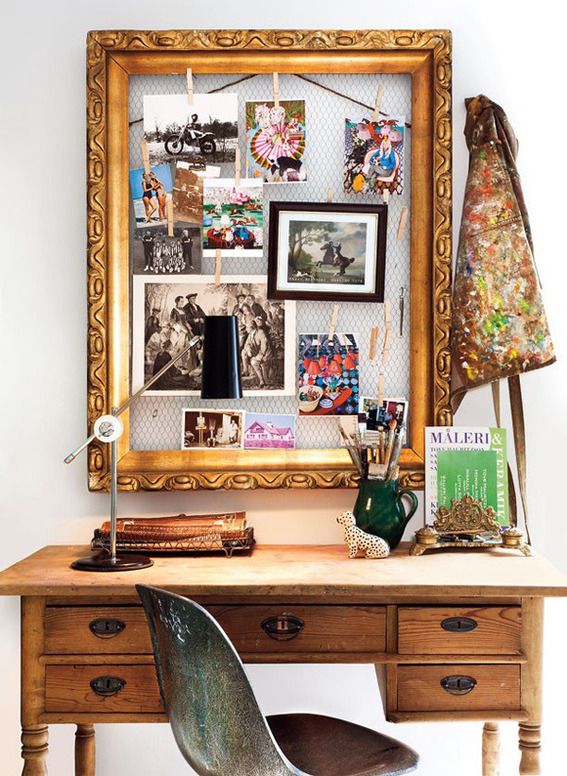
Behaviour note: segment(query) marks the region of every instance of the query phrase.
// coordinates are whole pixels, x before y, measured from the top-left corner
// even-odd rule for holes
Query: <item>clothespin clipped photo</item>
[[[192,68],[187,68],[186,72],[187,90],[187,96],[188,104],[192,105],[194,101],[193,80]]]
[[[333,339],[336,331],[337,322],[340,308],[340,304],[336,303],[333,306],[333,310],[331,316],[329,324],[328,337],[329,341]]]
[[[145,139],[140,140],[140,144],[142,155],[143,165],[145,174],[149,174],[150,170],[149,151],[147,143]]]
[[[369,360],[372,361],[376,358],[377,352],[377,347],[379,331],[378,327],[376,326],[371,328],[370,336],[369,355]]]
[[[408,215],[408,210],[407,206],[403,206],[400,213],[399,221],[396,236],[397,241],[401,241],[403,239],[405,231]]]
[[[234,175],[235,181],[235,186],[238,187],[240,186],[240,175],[241,161],[240,150],[238,147],[235,152],[235,171]]]
[[[277,72],[273,72],[273,99],[275,107],[279,107],[279,76]]]
[[[166,203],[167,219],[167,228],[169,237],[174,237],[174,229],[173,206],[173,198],[168,198]]]
[[[372,115],[372,121],[379,121],[381,114],[381,107],[382,101],[384,94],[385,89],[383,83],[378,83],[377,87],[374,108]]]
[[[222,252],[220,248],[217,248],[215,258],[215,269],[214,280],[215,286],[220,285],[222,270]]]

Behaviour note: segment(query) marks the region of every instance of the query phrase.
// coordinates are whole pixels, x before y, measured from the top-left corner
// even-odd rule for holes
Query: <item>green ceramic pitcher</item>
[[[418,499],[412,490],[405,488],[398,488],[397,480],[384,481],[380,480],[361,480],[359,487],[359,492],[353,512],[356,519],[357,526],[366,532],[382,538],[387,541],[392,551],[399,544],[407,524],[416,511],[418,504]],[[405,495],[412,504],[407,514],[402,500]]]

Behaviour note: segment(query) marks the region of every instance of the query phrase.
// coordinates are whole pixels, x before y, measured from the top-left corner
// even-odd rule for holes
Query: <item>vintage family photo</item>
[[[279,298],[334,300],[383,301],[384,272],[385,268],[386,205],[360,206],[321,203],[270,202],[269,295]]]
[[[188,103],[187,94],[171,95],[145,95],[143,105],[143,127],[151,164],[160,164],[173,161],[185,161],[192,167],[203,170],[207,165],[234,162],[238,138],[238,96],[232,93],[220,94],[195,94],[192,104]]]
[[[150,168],[150,172],[146,173],[143,168],[130,170],[129,175],[131,193],[134,211],[136,228],[150,227],[167,222],[167,201],[173,190],[173,182],[170,164],[162,164]]]
[[[345,119],[345,150],[344,173],[344,190],[348,193],[373,193],[380,194],[386,191],[400,196],[403,192],[404,152],[405,117],[398,117],[372,121],[366,118],[356,121]]]
[[[135,390],[183,351],[193,336],[202,335],[205,315],[233,315],[237,316],[241,356],[242,387],[245,395],[290,395],[294,393],[295,305],[291,302],[268,301],[266,284],[264,276],[225,276],[221,284],[215,285],[214,278],[209,276],[179,276],[154,278],[137,274],[133,279],[134,295],[133,320],[133,384]],[[202,344],[193,349],[169,369],[147,393],[196,395],[200,392],[203,355]]]
[[[247,175],[254,178],[261,178],[268,183],[305,181],[307,176],[303,160],[305,149],[306,128],[305,123],[305,100],[282,100],[277,107],[274,102],[246,102],[245,112],[246,118],[246,163]]]
[[[296,415],[246,412],[244,426],[244,449],[294,449],[296,438]]]
[[[243,412],[229,410],[183,409],[182,449],[193,449],[197,448],[216,449],[241,448],[243,439]]]
[[[168,228],[145,229],[137,232],[133,241],[133,274],[145,273],[164,274],[182,274],[199,273],[201,269],[201,261],[202,253],[200,228],[193,226],[175,227],[173,231],[173,237],[168,236]]]
[[[202,205],[203,195],[203,178],[181,163],[176,166],[175,177],[172,196],[173,202],[173,206],[174,220],[195,225],[201,227],[203,216],[203,209]]]
[[[255,256],[263,256],[263,229],[264,223],[263,210],[262,181],[243,178],[237,186],[234,179],[204,180],[203,195],[203,248],[205,256],[215,256],[217,248],[228,255],[241,254]]]
[[[356,414],[359,408],[359,350],[356,336],[351,333],[338,333],[329,338],[328,334],[298,334],[298,395],[299,414],[309,416]]]

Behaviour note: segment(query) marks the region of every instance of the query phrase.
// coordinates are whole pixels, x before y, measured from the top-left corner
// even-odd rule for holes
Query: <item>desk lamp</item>
[[[111,450],[110,473],[110,549],[79,559],[70,564],[73,569],[84,571],[126,571],[146,568],[154,564],[147,556],[128,553],[118,555],[116,551],[117,539],[116,507],[118,490],[117,473],[117,441],[123,433],[123,425],[119,416],[146,391],[193,348],[201,342],[201,336],[194,336],[185,349],[165,365],[119,407],[112,407],[110,415],[103,415],[95,421],[92,434],[75,450],[64,459],[64,463],[70,463],[95,439],[110,445]],[[242,398],[240,367],[240,356],[237,320],[235,316],[206,316],[204,320],[203,351],[203,362],[201,398],[206,399]]]

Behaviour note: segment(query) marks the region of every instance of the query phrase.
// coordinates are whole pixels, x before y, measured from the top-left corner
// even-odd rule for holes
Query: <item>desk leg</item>
[[[528,715],[527,719],[519,724],[519,746],[521,751],[520,776],[536,776],[541,773],[540,766],[542,703],[542,686],[543,618],[543,608],[544,602],[542,598],[528,598],[522,600],[522,649],[527,661],[521,668],[522,676],[522,692],[521,705]]]
[[[22,728],[22,757],[24,761],[22,776],[47,776],[48,728],[46,725],[34,725]]]
[[[45,602],[44,598],[24,597],[21,602],[21,695],[22,757],[24,761],[22,776],[47,776],[48,734],[48,726],[40,723],[39,719],[44,710],[45,670],[40,661],[44,646],[43,620],[44,616]]]
[[[499,776],[499,756],[500,752],[499,741],[499,731],[498,724],[493,722],[486,722],[484,725],[482,743],[482,776]]]
[[[95,776],[95,733],[93,724],[77,724],[75,736],[75,776]]]

